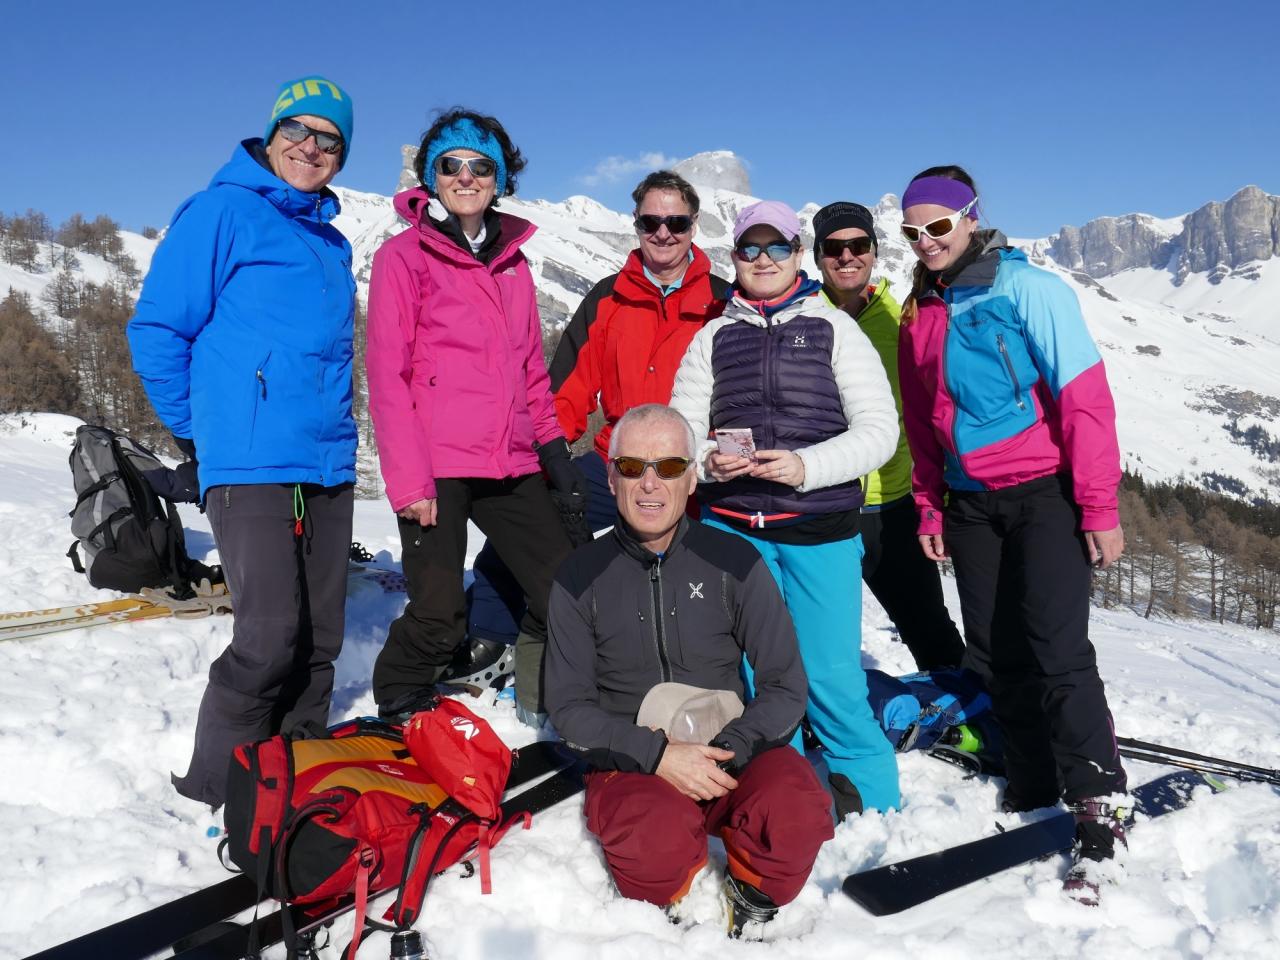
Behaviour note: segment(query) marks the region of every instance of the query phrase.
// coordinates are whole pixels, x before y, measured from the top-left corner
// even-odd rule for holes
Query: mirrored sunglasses
[[[294,118],[285,118],[278,122],[276,129],[285,139],[293,143],[302,143],[309,137],[314,137],[318,148],[326,154],[336,154],[344,148],[344,141],[340,135],[314,129]]]
[[[782,262],[791,256],[794,252],[793,244],[782,241],[778,241],[764,245],[752,243],[740,244],[734,248],[734,254],[740,259],[747,262],[754,262],[765,252],[774,262]]]
[[[652,467],[659,478],[666,480],[676,479],[684,475],[691,462],[688,458],[678,457],[668,457],[655,460],[649,460],[633,457],[619,456],[610,461],[621,476],[628,479],[640,479],[647,468]]]
[[[640,231],[647,234],[655,234],[664,224],[672,235],[686,234],[692,227],[695,218],[689,215],[679,215],[661,216],[645,214],[636,216],[634,223],[635,227]]]
[[[445,155],[438,158],[436,162],[436,169],[438,173],[448,176],[457,176],[465,165],[473,176],[477,178],[486,178],[494,176],[497,166],[492,159],[485,157],[466,158],[449,155]]]
[[[934,239],[942,239],[955,230],[961,220],[967,216],[977,202],[976,195],[971,201],[953,215],[941,218],[921,226],[901,224],[901,232],[904,238],[910,243],[915,244],[921,239],[922,232]]]
[[[827,258],[838,259],[842,256],[843,251],[847,249],[855,256],[863,256],[872,251],[874,242],[872,238],[867,236],[844,239],[823,239],[821,246],[822,255]]]

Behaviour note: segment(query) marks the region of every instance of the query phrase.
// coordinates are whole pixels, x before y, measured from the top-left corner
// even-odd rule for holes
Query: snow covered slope
[[[981,836],[1025,818],[997,814],[1000,785],[917,755],[900,758],[904,805],[898,814],[865,816],[840,825],[797,901],[781,912],[767,947],[727,942],[721,931],[715,870],[724,869],[720,846],[691,893],[696,926],[674,927],[657,908],[617,897],[576,799],[537,817],[531,831],[515,831],[493,854],[494,895],[481,897],[478,882],[451,871],[433,884],[422,925],[434,960],[640,960],[753,957],[847,960],[851,957],[916,958],[935,951],[954,958],[1264,958],[1280,956],[1280,792],[1258,784],[1240,787],[1133,830],[1127,881],[1094,910],[1065,901],[1059,890],[1062,857],[1019,869],[899,916],[874,921],[838,891],[846,873]],[[26,955],[221,879],[208,810],[175,795],[168,772],[184,770],[208,665],[230,639],[230,618],[113,626],[0,645],[0,851],[0,960]],[[1280,698],[1274,634],[1194,623],[1147,622],[1124,610],[1095,613],[1093,631],[1119,732],[1270,767],[1280,766],[1275,724]],[[41,415],[0,419],[0,612],[111,597],[92,590],[64,559],[71,491],[66,460],[76,422],[68,418]],[[338,665],[333,721],[374,711],[368,680],[373,659],[402,598],[366,584],[348,594],[347,644]],[[868,593],[863,623],[866,664],[905,673],[911,662]],[[398,551],[393,518],[381,502],[358,502],[354,534],[390,568]],[[529,739],[507,700],[478,706],[512,746]],[[183,508],[192,555],[209,561],[212,545],[204,516]],[[364,945],[362,957],[385,957],[388,943],[382,934]],[[1134,782],[1153,778],[1162,768],[1130,762]],[[343,944],[351,931],[340,921],[331,940]],[[954,583],[946,582],[947,600],[956,608]]]

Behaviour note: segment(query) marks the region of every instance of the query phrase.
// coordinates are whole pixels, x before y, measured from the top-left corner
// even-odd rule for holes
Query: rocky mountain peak
[[[750,179],[744,164],[733,152],[720,150],[698,153],[675,164],[672,169],[696,186],[726,190],[748,196],[752,195]]]
[[[1099,279],[1135,267],[1169,268],[1178,284],[1191,273],[1205,273],[1218,280],[1244,265],[1280,256],[1280,198],[1269,194],[1252,184],[1239,190],[1226,202],[1212,201],[1183,217],[1165,221],[1145,214],[1098,218],[1080,227],[1066,226],[1044,246],[1058,264]]]

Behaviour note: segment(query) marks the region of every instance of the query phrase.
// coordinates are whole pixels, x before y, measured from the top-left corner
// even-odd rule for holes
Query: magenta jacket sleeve
[[[1064,386],[1057,399],[1061,417],[1063,443],[1071,465],[1074,497],[1082,512],[1082,531],[1109,531],[1119,525],[1118,490],[1120,479],[1120,459],[1115,422],[1116,413],[1103,362],[1100,358],[1097,363],[1086,369]]]
[[[1111,530],[1119,524],[1117,492],[1120,479],[1120,462],[1116,425],[1116,412],[1101,356],[1087,328],[1076,295],[1063,280],[1041,269],[1026,267],[1014,272],[1009,288],[1015,304],[1025,321],[1027,340],[1035,362],[1058,407],[1063,448],[1072,473],[1074,498],[1082,511],[1082,529],[1088,531]]]
[[[537,307],[534,283],[527,261],[522,258],[520,264],[521,278],[527,282],[529,330],[528,347],[525,363],[527,402],[534,429],[534,436],[540,446],[564,435],[557,417],[543,350],[542,327]]]
[[[370,412],[373,420],[381,469],[391,507],[398,511],[419,500],[436,497],[426,425],[431,421],[428,390],[413,394],[413,349],[416,337],[419,293],[414,273],[390,242],[380,247],[373,260],[368,303],[366,365]]]
[[[931,416],[934,398],[925,381],[921,362],[924,352],[918,337],[927,335],[923,317],[919,314],[914,322],[901,324],[898,358],[903,420],[913,461],[911,476],[913,496],[918,516],[918,535],[941,534],[945,486],[944,473],[944,452],[934,434]]]

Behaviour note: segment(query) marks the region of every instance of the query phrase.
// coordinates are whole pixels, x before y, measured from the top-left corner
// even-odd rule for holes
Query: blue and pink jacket
[[[1030,265],[1022,252],[1005,246],[1005,238],[996,231],[983,253],[940,293],[930,291],[919,299],[917,317],[900,328],[899,363],[905,425],[914,462],[912,485],[922,534],[941,534],[945,491],[997,490],[1058,473],[1070,473],[1084,530],[1110,530],[1119,524],[1117,497],[1120,472],[1114,405],[1100,354],[1085,325],[1076,296],[1059,277]]]

